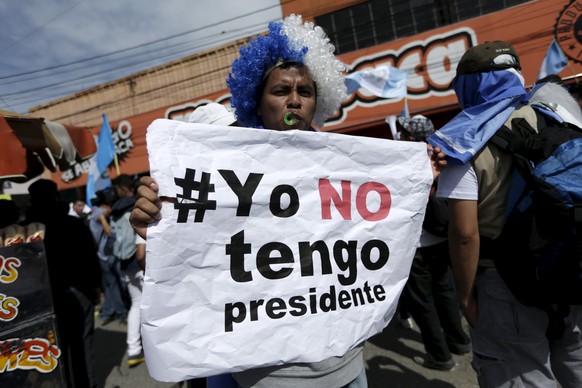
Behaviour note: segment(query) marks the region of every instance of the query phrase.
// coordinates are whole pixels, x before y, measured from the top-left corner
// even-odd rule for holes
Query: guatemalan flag
[[[541,79],[551,74],[557,74],[563,70],[567,66],[568,62],[566,57],[555,40],[553,39],[548,49],[545,57],[543,61],[538,75],[537,80]]]
[[[98,138],[97,151],[96,155],[92,157],[88,174],[88,178],[86,188],[86,201],[88,205],[91,205],[91,199],[96,197],[95,192],[111,185],[107,172],[107,168],[114,159],[116,152],[108,119],[106,114],[103,114],[103,123],[100,130]]]
[[[376,96],[384,98],[401,98],[406,96],[407,88],[406,82],[407,80],[407,73],[394,67],[383,65],[372,69],[366,69],[348,74],[345,78],[345,82],[348,94],[352,94],[357,90],[361,88],[371,93]]]

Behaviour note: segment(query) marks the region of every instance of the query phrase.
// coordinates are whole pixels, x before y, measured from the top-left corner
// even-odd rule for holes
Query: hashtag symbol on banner
[[[174,208],[178,210],[178,223],[186,223],[191,209],[195,211],[194,222],[203,222],[204,215],[206,210],[216,210],[216,201],[208,200],[208,194],[214,191],[214,184],[210,184],[210,180],[211,174],[206,172],[202,172],[200,181],[195,181],[195,176],[196,170],[187,168],[184,178],[174,178],[175,184],[182,188],[182,194],[177,194],[178,201],[174,204]],[[198,192],[198,197],[194,199],[193,194],[194,191]]]

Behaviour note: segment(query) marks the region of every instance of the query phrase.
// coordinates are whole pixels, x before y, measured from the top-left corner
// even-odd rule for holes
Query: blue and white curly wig
[[[303,23],[301,15],[290,15],[281,22],[270,22],[268,35],[257,37],[240,49],[240,57],[233,62],[231,71],[227,80],[227,84],[232,96],[231,104],[235,109],[237,119],[249,127],[257,127],[262,125],[262,120],[258,113],[258,105],[265,77],[278,63],[297,63],[305,66],[316,85],[317,97],[316,110],[313,121],[316,126],[321,127],[327,118],[334,115],[338,110],[342,101],[348,97],[342,72],[347,70],[346,66],[334,56],[335,49],[322,28],[310,22]]]

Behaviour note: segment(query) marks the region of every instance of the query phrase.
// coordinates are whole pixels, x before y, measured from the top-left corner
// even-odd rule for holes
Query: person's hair
[[[0,199],[0,228],[6,227],[10,225],[18,223],[20,216],[20,211],[18,207],[14,201],[5,199]]]
[[[91,199],[92,206],[105,206],[103,205],[112,206],[119,198],[115,190],[111,187],[107,187],[106,189],[100,190],[95,193],[95,197]]]
[[[30,185],[28,188],[29,193],[32,201],[38,201],[47,202],[53,201],[57,199],[58,193],[57,184],[51,180],[45,179],[39,179]]]
[[[325,120],[335,114],[339,108],[342,101],[347,98],[347,92],[342,71],[346,70],[346,66],[334,56],[335,49],[322,29],[310,22],[304,23],[300,15],[290,15],[282,22],[273,22],[269,24],[269,31],[268,35],[258,37],[250,41],[248,45],[240,48],[240,57],[233,62],[231,71],[227,80],[227,84],[232,95],[231,104],[234,108],[237,119],[247,126],[254,127],[262,125],[262,121],[258,113],[258,106],[262,94],[265,80],[273,69],[282,65],[289,66],[305,66],[315,85],[317,100],[314,122],[316,126],[322,126]]]
[[[435,132],[434,126],[431,120],[426,117],[422,115],[416,115],[410,118],[404,117],[399,117],[397,121],[402,133],[416,141],[426,142],[427,137],[431,135]]]
[[[569,90],[570,94],[577,98],[582,98],[582,83],[575,83],[569,87]]]
[[[136,181],[130,176],[126,174],[122,174],[112,180],[112,185],[114,186],[125,187],[130,189],[133,191],[135,188]]]

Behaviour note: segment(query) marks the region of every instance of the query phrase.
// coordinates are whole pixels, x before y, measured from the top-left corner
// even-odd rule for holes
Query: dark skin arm
[[[98,220],[101,224],[103,228],[104,233],[109,237],[111,235],[111,231],[110,226],[104,214],[100,214],[98,217]]]
[[[135,258],[140,269],[145,271],[145,267],[146,249],[146,245],[144,244],[137,244],[136,249]]]
[[[434,147],[430,144],[427,144],[427,149],[429,153],[429,158],[431,162],[431,166],[433,174],[433,180],[437,180],[440,175],[441,171],[447,166],[446,156],[440,147]]]
[[[449,242],[452,267],[456,285],[458,297],[461,309],[468,322],[471,326],[475,325],[477,318],[477,305],[474,290],[474,285],[477,272],[480,241],[477,217],[477,201],[448,199],[449,217]]]
[[[145,176],[140,179],[140,185],[137,190],[137,195],[138,199],[130,215],[130,222],[139,236],[146,239],[147,225],[161,220],[161,215],[160,211],[162,203],[157,194],[158,190],[158,187],[152,177]]]

